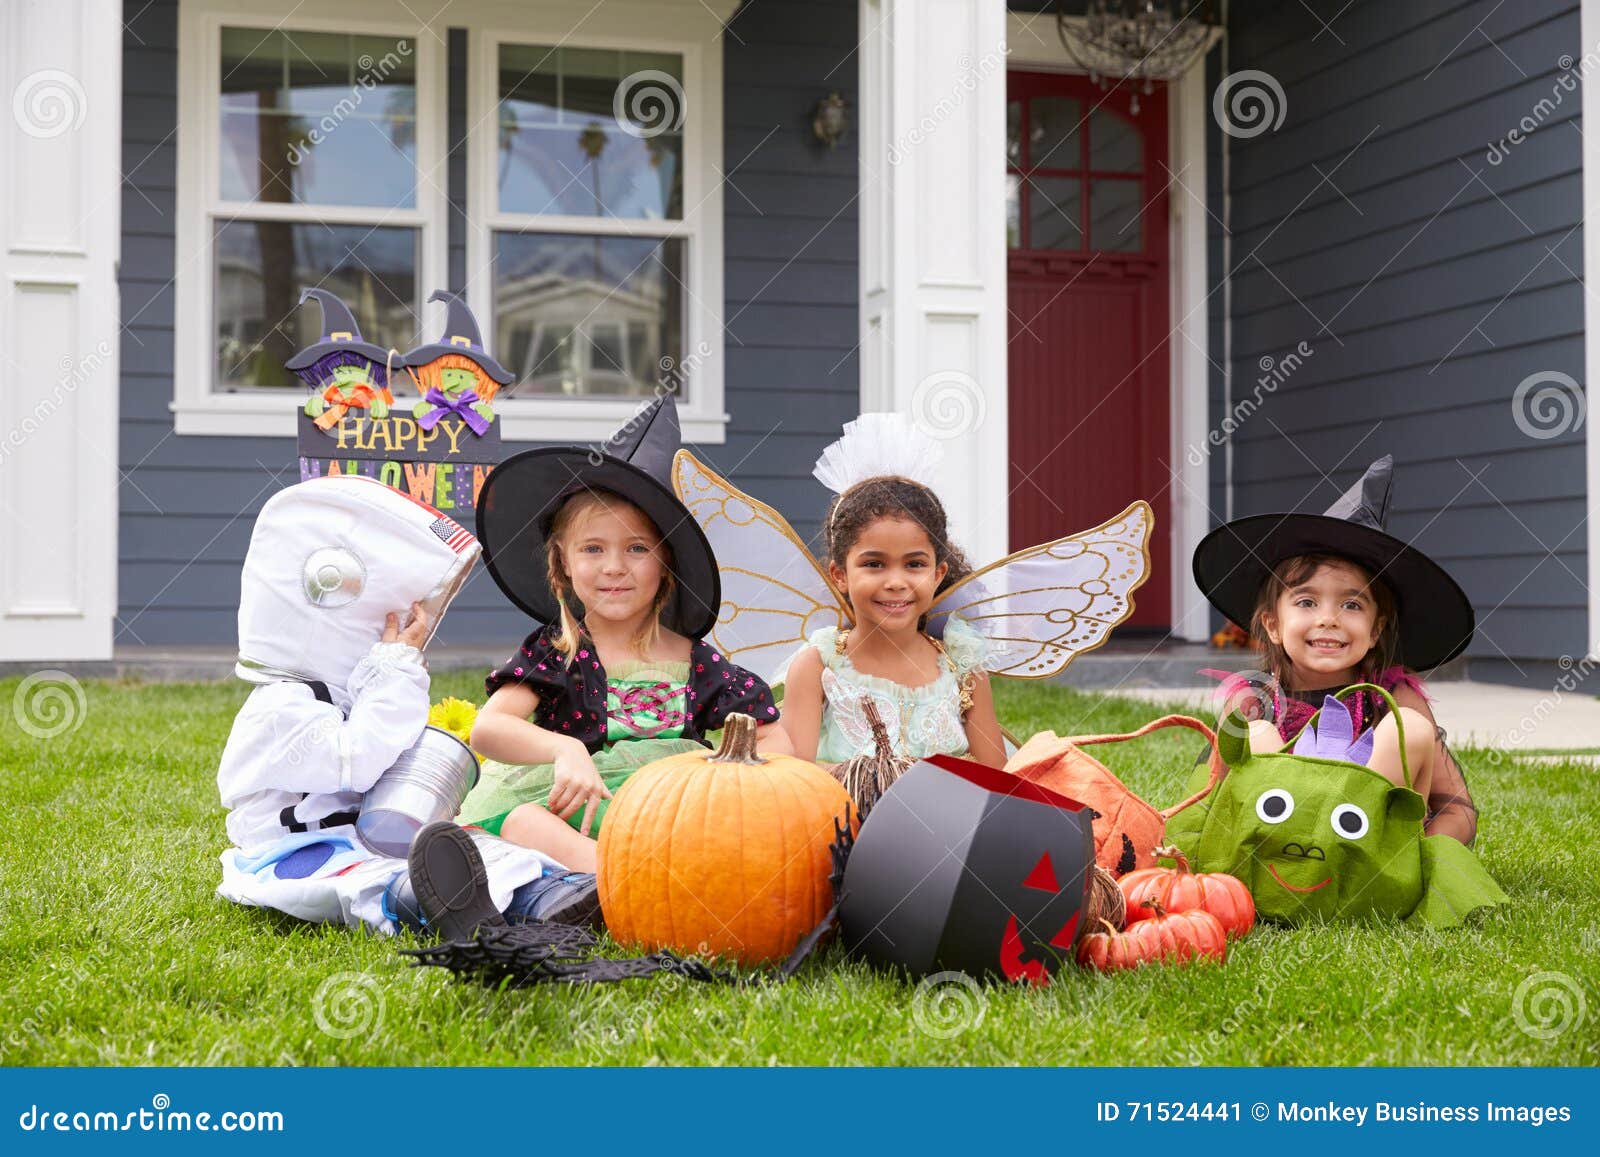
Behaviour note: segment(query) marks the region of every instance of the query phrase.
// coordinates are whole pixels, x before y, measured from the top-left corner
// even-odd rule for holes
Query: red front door
[[[1169,437],[1167,91],[1140,94],[1135,114],[1128,85],[1108,93],[1084,77],[1011,72],[1008,79],[1008,128],[1010,540],[1014,550],[1097,525],[1141,497],[1155,510],[1151,576],[1136,595],[1132,625],[1161,628],[1170,624]]]

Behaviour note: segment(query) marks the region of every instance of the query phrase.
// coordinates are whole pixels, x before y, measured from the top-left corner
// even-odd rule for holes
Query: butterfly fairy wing
[[[726,656],[771,682],[779,678],[790,660],[815,630],[829,626],[844,627],[848,614],[828,580],[800,538],[778,512],[737,489],[685,450],[679,450],[674,458],[673,489],[704,531],[717,559],[723,597],[710,639]]]
[[[1149,575],[1148,538],[1155,522],[1150,506],[1139,500],[1111,520],[1095,528],[1017,552],[962,579],[936,602],[930,613],[929,632],[939,634],[953,614],[986,638],[990,654],[983,665],[993,673],[1022,678],[1047,678],[1060,672],[1078,655],[1102,645],[1112,629],[1134,610],[1133,593]]]

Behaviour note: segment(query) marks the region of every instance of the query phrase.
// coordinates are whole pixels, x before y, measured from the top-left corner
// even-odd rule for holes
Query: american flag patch
[[[471,545],[475,540],[473,535],[450,518],[441,516],[431,524],[430,528],[454,553],[460,553]]]

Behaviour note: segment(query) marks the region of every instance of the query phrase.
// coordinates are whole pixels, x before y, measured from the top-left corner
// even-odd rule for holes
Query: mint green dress
[[[824,666],[822,682],[825,699],[818,740],[817,763],[843,762],[872,748],[872,734],[864,710],[865,701],[873,701],[897,754],[916,760],[934,754],[967,755],[969,747],[960,708],[961,681],[974,671],[982,670],[990,647],[986,640],[966,623],[951,616],[943,636],[944,658],[938,678],[916,688],[858,671],[837,646],[839,631],[831,626],[811,634],[807,642],[818,651]]]
[[[684,722],[691,714],[688,705],[689,663],[637,660],[621,664],[618,672],[607,672],[605,746],[591,755],[604,783],[613,794],[640,767],[667,756],[706,748],[701,743],[683,737]],[[463,803],[457,820],[464,825],[479,826],[497,835],[510,812],[526,802],[545,807],[553,786],[553,764],[517,765],[486,759],[481,766],[479,782]],[[609,800],[596,803],[589,835],[598,837]],[[575,830],[582,830],[582,808],[567,821]]]

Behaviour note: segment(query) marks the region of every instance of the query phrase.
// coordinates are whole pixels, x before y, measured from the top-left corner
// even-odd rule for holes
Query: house
[[[1584,293],[1584,207],[1600,199],[1599,135],[1579,131],[1600,49],[1600,1],[1231,2],[1194,64],[1173,80],[1106,86],[1085,75],[1059,34],[1055,5],[980,0],[565,0],[21,0],[5,7],[0,71],[13,114],[0,127],[0,318],[0,661],[93,660],[123,648],[229,644],[252,515],[295,474],[295,386],[280,365],[317,323],[294,303],[303,284],[343,295],[371,340],[401,349],[440,332],[433,289],[462,289],[518,386],[497,401],[510,442],[594,442],[664,384],[679,388],[686,435],[714,463],[813,535],[826,498],[809,467],[843,422],[862,410],[903,409],[947,441],[947,493],[957,535],[977,560],[1090,525],[1143,496],[1160,520],[1133,627],[1159,639],[1203,640],[1217,624],[1188,577],[1193,544],[1223,518],[1292,505],[1319,508],[1384,451],[1399,461],[1391,528],[1446,563],[1475,601],[1481,626],[1467,663],[1474,676],[1535,682],[1600,650],[1600,586],[1587,579],[1600,535],[1588,514],[1600,484],[1600,437],[1584,412],[1600,295]],[[514,639],[524,626],[482,573],[451,611],[442,638],[458,642]]]

